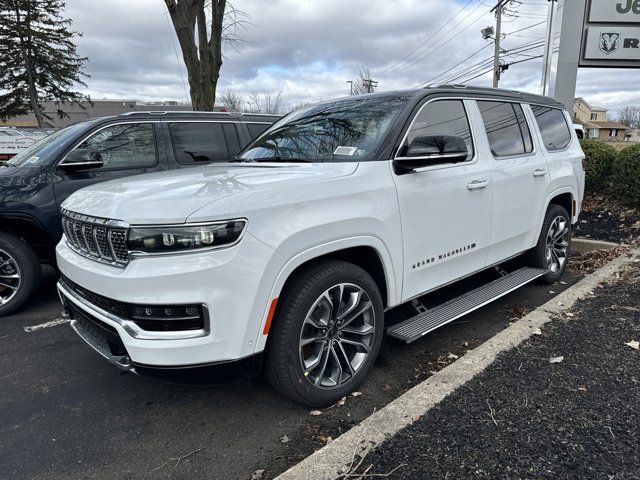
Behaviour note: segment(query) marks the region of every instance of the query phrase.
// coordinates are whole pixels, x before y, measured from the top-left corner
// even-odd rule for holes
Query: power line
[[[475,0],[470,0],[459,10],[444,24],[440,27],[426,39],[422,42],[410,52],[401,59],[389,67],[385,68],[379,75],[384,75],[408,58],[415,52],[421,48],[425,44],[438,33],[450,23],[464,10],[465,10],[467,6],[471,4]]]
[[[386,73],[383,78],[389,78],[395,76],[399,73],[413,66],[425,57],[429,53],[431,53],[438,48],[440,48],[448,43],[455,38],[455,35],[442,43],[437,43],[441,40],[448,36],[451,32],[468,18],[482,6],[480,3],[463,18],[449,29],[436,43],[428,47],[422,52],[418,54],[401,66],[397,67],[393,70]],[[469,28],[475,23],[482,18],[482,15],[461,30],[456,32],[458,35]]]
[[[430,84],[436,79],[446,74],[452,70],[456,68],[476,55],[490,46],[490,44],[487,44],[466,58],[447,70],[432,78],[416,86],[415,88],[418,88],[426,84]]]

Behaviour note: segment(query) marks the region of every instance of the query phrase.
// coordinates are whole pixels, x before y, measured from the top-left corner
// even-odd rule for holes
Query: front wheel
[[[317,264],[297,274],[283,292],[268,342],[265,369],[268,380],[277,390],[298,402],[313,407],[324,407],[334,403],[357,388],[373,364],[379,351],[383,333],[383,307],[381,295],[375,282],[365,270],[351,263],[331,260]]]
[[[38,287],[41,276],[41,268],[39,260],[32,248],[19,238],[11,234],[0,232],[0,317],[13,313],[23,305]]]
[[[531,267],[547,269],[548,273],[541,277],[541,280],[546,283],[551,284],[558,280],[564,272],[566,268],[570,253],[571,231],[571,224],[570,217],[565,208],[559,205],[550,205],[545,216],[545,220],[536,246],[527,253],[527,262]]]

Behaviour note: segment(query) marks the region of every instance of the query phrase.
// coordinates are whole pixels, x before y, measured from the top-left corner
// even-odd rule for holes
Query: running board
[[[546,274],[549,270],[524,267],[491,282],[406,320],[387,329],[387,334],[400,340],[410,343],[432,331],[502,297],[524,285]]]

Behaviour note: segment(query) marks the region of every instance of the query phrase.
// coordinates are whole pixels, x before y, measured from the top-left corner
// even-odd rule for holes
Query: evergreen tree
[[[46,126],[51,117],[44,112],[41,101],[54,101],[58,109],[57,113],[60,118],[68,117],[63,108],[65,104],[76,104],[84,107],[81,102],[91,100],[74,89],[79,85],[87,86],[83,79],[88,77],[82,70],[88,58],[79,57],[73,39],[81,33],[70,30],[71,20],[63,18],[61,14],[65,6],[64,0],[0,0],[0,119],[3,120],[30,112],[34,113],[39,125]]]

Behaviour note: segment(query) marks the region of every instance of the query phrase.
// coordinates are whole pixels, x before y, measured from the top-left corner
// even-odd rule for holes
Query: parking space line
[[[59,318],[39,325],[29,326],[23,327],[25,332],[32,332],[64,324],[65,324],[71,321],[67,318]]]

